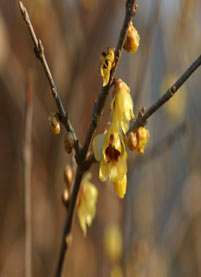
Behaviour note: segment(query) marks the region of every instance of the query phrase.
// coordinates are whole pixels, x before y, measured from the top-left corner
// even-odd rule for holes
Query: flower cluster
[[[127,180],[127,156],[126,145],[129,141],[127,137],[127,133],[129,129],[130,120],[134,118],[133,107],[133,103],[129,87],[120,79],[113,80],[114,88],[112,101],[110,106],[112,117],[112,122],[108,128],[101,134],[95,137],[93,143],[93,150],[96,161],[100,161],[99,178],[103,182],[107,180],[108,177],[112,184],[113,183],[115,191],[120,198],[123,198],[126,192]],[[107,51],[102,53],[100,57],[101,62],[100,71],[101,75],[103,78],[103,86],[105,86],[109,83],[110,77],[110,72],[114,66],[115,60],[114,48],[107,48]],[[124,44],[124,49],[129,52],[134,53],[136,52],[139,46],[140,37],[137,31],[134,27],[131,20],[129,26]],[[135,149],[136,153],[144,153],[144,148],[149,138],[149,133],[145,128],[139,129],[135,136],[135,146],[130,146],[129,148]]]
[[[126,161],[127,159],[127,155],[124,136],[128,130],[129,126],[129,121],[134,118],[133,109],[133,103],[132,99],[130,95],[130,91],[128,87],[122,80],[119,79],[114,82],[115,88],[114,86],[113,97],[111,105],[112,119],[112,123],[108,130],[107,128],[104,133],[96,136],[93,142],[93,149],[96,160],[101,161],[99,173],[99,180],[104,181],[109,177],[110,181],[114,184],[114,188],[117,194],[121,198],[123,198],[126,192],[127,180],[127,165]]]

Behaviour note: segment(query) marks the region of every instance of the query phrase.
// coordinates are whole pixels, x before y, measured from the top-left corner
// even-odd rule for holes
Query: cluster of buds
[[[134,151],[138,154],[144,154],[144,149],[149,139],[150,135],[149,131],[145,128],[143,127],[139,127],[137,131],[135,133],[133,132],[132,131],[128,133],[127,138],[127,145],[131,151],[136,150]]]

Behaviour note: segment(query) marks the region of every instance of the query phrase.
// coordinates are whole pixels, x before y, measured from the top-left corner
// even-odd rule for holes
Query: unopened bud
[[[69,202],[70,196],[69,190],[68,189],[64,189],[63,193],[62,194],[62,201],[65,207],[67,207]]]
[[[129,132],[128,136],[127,134],[127,138],[126,142],[129,149],[133,151],[137,146],[137,138],[136,133],[132,132]]]
[[[131,132],[127,135],[126,143],[130,150],[136,150],[134,151],[138,154],[144,154],[144,148],[145,148],[150,136],[150,134],[148,130],[143,127],[139,127],[137,131],[135,133]]]
[[[134,27],[132,23],[132,20],[129,25],[129,26],[126,37],[124,45],[124,49],[129,52],[134,53],[136,52],[139,46],[140,37],[137,31]]]
[[[48,118],[49,128],[50,132],[51,132],[56,135],[60,133],[60,123],[58,118],[56,114],[54,113],[52,113]]]
[[[67,153],[71,153],[74,146],[74,140],[72,134],[68,132],[65,136],[64,143],[65,149]]]
[[[64,180],[68,190],[69,190],[72,184],[73,176],[73,172],[72,167],[68,164],[67,164],[64,171]]]

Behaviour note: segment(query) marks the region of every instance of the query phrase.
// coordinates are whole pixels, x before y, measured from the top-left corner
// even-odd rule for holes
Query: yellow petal
[[[120,157],[118,161],[119,162],[113,163],[108,164],[109,172],[109,176],[110,180],[112,183],[117,182],[117,181],[122,179],[123,177],[127,172],[127,166],[126,161],[123,161]]]
[[[115,191],[120,198],[123,198],[125,196],[127,184],[127,178],[126,173],[123,178],[119,181],[114,182],[114,187]]]
[[[102,156],[103,149],[104,139],[104,134],[99,134],[101,135],[98,135],[94,138],[93,143],[93,152],[96,160],[99,161],[101,160]]]

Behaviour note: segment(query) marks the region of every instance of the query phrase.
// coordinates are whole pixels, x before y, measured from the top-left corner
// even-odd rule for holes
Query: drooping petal
[[[129,87],[120,79],[119,79],[115,81],[115,85],[114,92],[113,91],[114,96],[111,105],[111,109],[113,120],[113,124],[120,125],[124,134],[128,131],[129,127],[129,122],[133,117],[134,119],[133,108],[133,101],[131,96]]]
[[[125,160],[124,162],[122,158],[119,158],[118,162],[109,164],[108,166],[109,170],[109,175],[110,181],[113,183],[118,181],[116,180],[121,180],[123,177],[127,172],[127,165]]]
[[[120,198],[123,198],[125,196],[127,184],[127,178],[126,173],[122,179],[115,182],[114,183],[114,187],[115,191]]]

